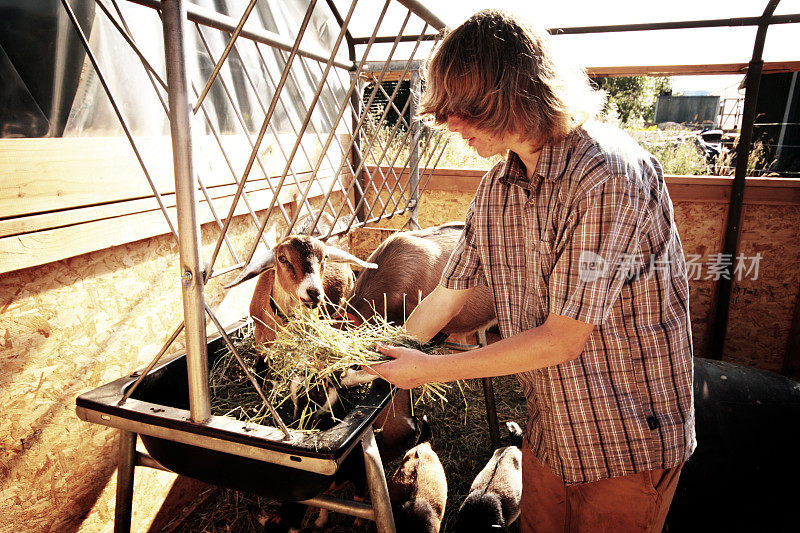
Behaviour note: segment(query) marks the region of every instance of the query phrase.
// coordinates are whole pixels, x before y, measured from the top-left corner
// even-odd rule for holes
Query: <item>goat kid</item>
[[[523,437],[521,428],[514,421],[506,423],[512,445],[496,449],[492,457],[473,481],[468,495],[458,511],[455,529],[456,533],[483,533],[507,531],[508,526],[519,517],[522,492],[522,454],[521,449]]]
[[[250,313],[255,323],[255,341],[260,344],[274,340],[278,326],[284,323],[282,317],[291,309],[303,305],[313,308],[325,302],[330,315],[335,315],[350,295],[354,287],[353,274],[349,265],[353,264],[369,270],[378,266],[361,260],[349,253],[334,247],[328,246],[317,238],[303,235],[289,235],[270,250],[257,252],[236,279],[224,288],[230,288],[260,274],[250,305]]]
[[[400,464],[388,482],[388,487],[396,528],[399,533],[437,533],[441,526],[447,499],[447,482],[443,467],[437,455],[431,447],[431,429],[426,415],[421,422],[419,443],[405,454]]]

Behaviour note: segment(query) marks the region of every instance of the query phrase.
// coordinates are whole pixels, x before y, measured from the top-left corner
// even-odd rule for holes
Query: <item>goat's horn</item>
[[[378,268],[378,265],[374,263],[368,263],[347,252],[332,246],[326,246],[328,257],[330,261],[352,264],[354,264],[367,269],[374,269]]]
[[[258,275],[273,266],[275,261],[275,254],[273,249],[265,250],[261,249],[256,251],[251,260],[242,270],[238,276],[230,283],[224,286],[225,289],[231,288]]]

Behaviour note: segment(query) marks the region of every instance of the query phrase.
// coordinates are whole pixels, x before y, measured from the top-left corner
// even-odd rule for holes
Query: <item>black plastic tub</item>
[[[340,466],[390,401],[394,390],[387,382],[378,379],[374,382],[364,398],[342,421],[329,430],[312,432],[290,431],[292,438],[287,440],[281,431],[275,427],[242,422],[229,417],[213,416],[204,425],[190,421],[187,370],[184,353],[157,365],[122,406],[117,405],[127,389],[137,380],[138,372],[111,382],[79,396],[76,401],[76,412],[82,420],[131,431],[139,434],[149,454],[165,467],[179,474],[213,484],[284,500],[303,500],[315,497],[328,488]],[[208,342],[209,368],[225,349],[224,340],[218,336]],[[241,327],[230,333],[240,335]]]

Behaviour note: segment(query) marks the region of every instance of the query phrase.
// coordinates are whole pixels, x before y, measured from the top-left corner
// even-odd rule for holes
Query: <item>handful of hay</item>
[[[287,425],[296,429],[315,429],[308,424],[316,405],[311,399],[314,394],[318,397],[331,384],[337,385],[341,375],[350,368],[388,360],[385,356],[376,351],[376,343],[382,343],[413,348],[429,353],[442,353],[439,347],[420,342],[399,327],[394,326],[379,318],[373,323],[363,323],[356,327],[347,327],[345,322],[298,307],[291,312],[284,327],[277,331],[275,341],[267,346],[256,346],[251,333],[239,342],[237,348],[255,376],[261,383],[267,397]],[[244,421],[260,424],[270,423],[271,415],[231,353],[227,353],[218,359],[211,372],[211,405],[213,414],[232,416]],[[437,383],[423,385],[416,401],[431,400],[446,401],[445,394],[448,385]],[[366,392],[366,387],[340,390],[339,397],[344,405],[356,405]],[[295,418],[292,392],[299,398],[308,399],[302,412]]]

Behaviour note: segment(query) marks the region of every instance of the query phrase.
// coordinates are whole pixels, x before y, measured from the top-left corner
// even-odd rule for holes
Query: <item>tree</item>
[[[607,107],[614,103],[622,123],[634,120],[642,120],[646,122],[654,121],[655,106],[658,96],[672,93],[670,78],[666,77],[636,76],[621,76],[619,77],[597,78],[592,79],[598,88],[608,93]]]

